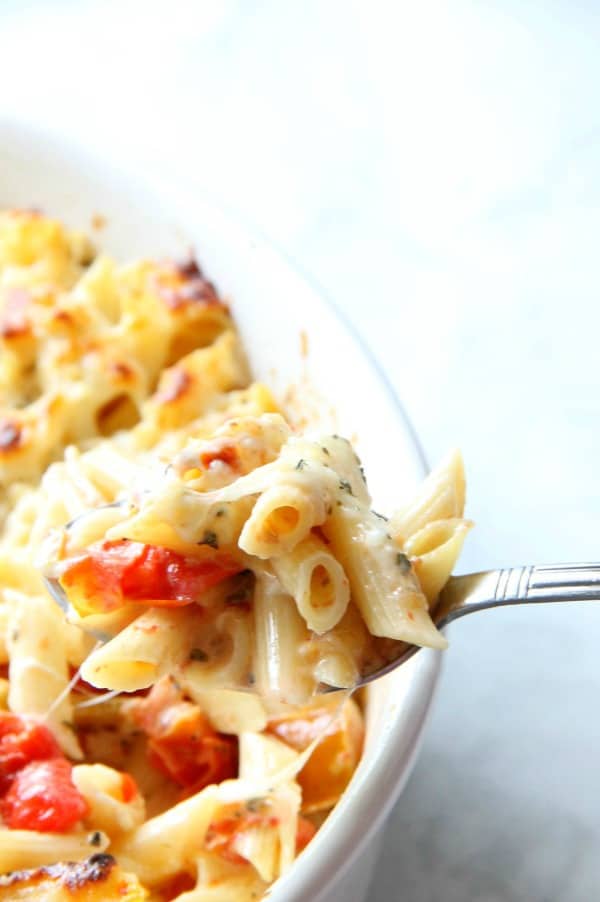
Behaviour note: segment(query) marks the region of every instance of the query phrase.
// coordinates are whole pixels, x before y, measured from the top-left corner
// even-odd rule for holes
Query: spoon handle
[[[600,600],[600,563],[571,563],[573,564],[534,565],[469,574],[452,578],[441,593],[434,616],[437,626],[443,627],[459,617],[484,609],[519,604],[596,600]]]

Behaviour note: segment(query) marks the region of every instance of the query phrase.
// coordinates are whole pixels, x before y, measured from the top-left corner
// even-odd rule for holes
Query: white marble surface
[[[465,557],[464,569],[523,562],[598,558],[600,365],[597,352],[600,329],[600,103],[600,5],[592,0],[361,2],[357,0],[210,0],[194,2],[1,0],[0,5],[0,113],[48,121],[112,154],[188,178],[256,224],[323,284],[372,346],[405,403],[432,461],[453,443],[463,447],[468,467],[471,513],[478,525]],[[600,605],[577,608],[511,611],[477,617],[455,628],[439,698],[415,773],[392,818],[387,844],[370,897],[373,902],[591,902],[600,897],[598,723]]]

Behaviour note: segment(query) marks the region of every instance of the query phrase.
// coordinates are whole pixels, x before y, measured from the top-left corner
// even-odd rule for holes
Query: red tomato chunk
[[[38,722],[33,718],[0,712],[0,792],[5,792],[9,787],[16,773],[32,761],[43,760],[62,757],[62,751],[50,730],[44,725]]]
[[[113,610],[128,602],[143,602],[155,606],[179,606],[201,601],[203,593],[218,583],[240,571],[244,568],[230,556],[207,545],[200,546],[198,557],[185,556],[168,549],[123,539],[118,541],[105,541],[92,544],[85,553],[75,559],[64,571],[60,579],[61,584],[73,606],[82,614]]]
[[[66,832],[88,813],[88,805],[73,783],[71,777],[72,765],[64,758],[55,758],[47,761],[33,761],[17,773],[7,793],[0,803],[0,811],[7,826],[12,829],[20,829],[44,832]]]
[[[184,700],[171,679],[164,679],[155,684],[148,696],[132,704],[132,718],[148,737],[147,754],[150,763],[185,790],[186,795],[199,791],[208,785],[236,777],[238,772],[238,746],[237,737],[219,733],[214,730],[206,716],[197,705]]]
[[[172,712],[176,716],[165,729],[148,739],[148,756],[150,763],[185,789],[191,794],[199,791],[206,786],[237,776],[237,743],[235,738],[217,734],[211,727],[204,715],[195,706],[183,704],[177,707],[183,710]]]

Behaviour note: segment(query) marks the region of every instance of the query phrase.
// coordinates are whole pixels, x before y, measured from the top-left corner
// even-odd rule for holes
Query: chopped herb
[[[325,446],[321,446],[321,449],[323,453],[327,456],[330,456],[330,451]]]
[[[364,483],[366,484],[366,478],[364,469],[362,465],[362,464],[359,463],[359,470]]]
[[[396,564],[401,568],[403,572],[408,572],[411,568],[410,559],[402,552],[398,552],[396,555]]]
[[[189,656],[191,661],[205,662],[208,660],[208,656],[206,652],[200,648],[193,648],[191,651]]]
[[[250,672],[247,676],[247,684],[250,686],[254,685],[256,681],[255,676],[254,674]]]
[[[214,531],[206,530],[202,539],[198,544],[201,545],[207,545],[216,549],[219,547],[217,534]]]
[[[382,520],[387,522],[389,518],[381,514],[374,510],[371,512],[378,518]]]
[[[89,837],[89,844],[93,846],[99,846],[102,841],[102,835],[100,831],[94,831]]]
[[[336,506],[342,506],[342,502],[339,500],[336,501]]]
[[[247,810],[253,813],[257,813],[265,806],[266,800],[264,797],[259,797],[255,798],[252,798],[246,801],[246,806]]]
[[[329,516],[333,513],[332,512],[333,509],[331,504],[327,506],[326,512],[327,516]]]
[[[300,470],[304,469],[307,465],[307,464],[306,460],[302,459],[300,459],[297,463],[295,467],[296,470]]]
[[[216,512],[216,517],[221,517],[225,515],[226,513],[226,509],[224,508],[219,508]]]
[[[344,491],[348,492],[349,494],[353,495],[352,487],[349,481],[342,479],[340,479],[339,484],[339,488]]]

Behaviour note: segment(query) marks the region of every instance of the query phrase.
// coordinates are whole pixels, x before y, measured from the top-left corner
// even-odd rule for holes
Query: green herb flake
[[[102,841],[102,835],[100,831],[94,831],[89,837],[89,844],[96,847],[101,845]]]
[[[344,491],[348,492],[351,495],[353,495],[352,487],[349,481],[340,478],[339,483],[339,488]]]
[[[216,517],[221,517],[225,515],[226,513],[226,509],[224,508],[219,508],[216,512]]]
[[[378,518],[386,522],[387,522],[389,518],[381,514],[374,510],[371,512]]]
[[[189,654],[190,660],[200,662],[204,662],[208,661],[208,655],[203,649],[199,648],[193,648]]]
[[[330,456],[330,452],[327,447],[323,446],[321,446],[321,449],[323,453],[327,456]]]
[[[202,545],[207,545],[215,549],[219,547],[217,534],[214,531],[208,530],[204,534],[203,539],[197,544]]]
[[[301,471],[302,470],[307,466],[307,461],[303,459],[299,459],[295,467],[295,470]]]
[[[396,564],[400,567],[403,572],[408,572],[411,568],[410,559],[402,552],[398,552],[396,555]]]

